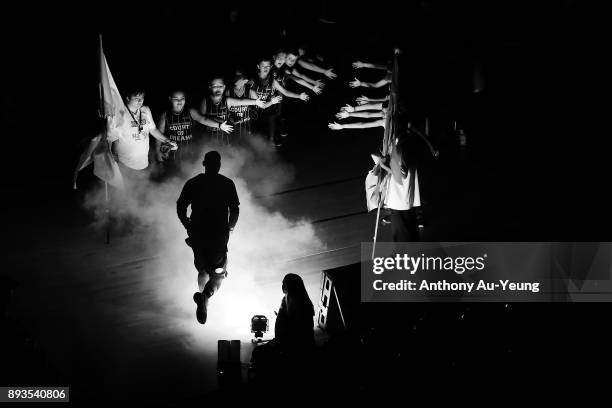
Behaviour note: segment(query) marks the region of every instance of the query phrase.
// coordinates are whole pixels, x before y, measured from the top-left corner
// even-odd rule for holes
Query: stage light
[[[255,333],[254,334],[255,339],[261,339],[264,333],[268,331],[269,324],[268,323],[268,319],[263,315],[254,315],[251,320],[251,333]]]

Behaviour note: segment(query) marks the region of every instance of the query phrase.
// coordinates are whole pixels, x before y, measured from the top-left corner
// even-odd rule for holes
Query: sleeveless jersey
[[[275,80],[283,87],[285,87],[285,81],[287,77],[284,67],[279,68],[281,69],[274,68],[272,71],[272,75]]]
[[[256,93],[259,99],[263,100],[265,102],[269,102],[275,94],[276,92],[273,86],[273,76],[271,73],[266,79],[262,79],[257,77],[254,82],[253,89]]]
[[[165,113],[166,127],[166,134],[169,139],[175,142],[179,145],[188,143],[193,140],[192,130],[193,126],[193,120],[189,111],[189,109],[185,108],[179,113],[175,113],[170,110]]]
[[[239,106],[228,107],[230,118],[233,123],[237,123],[245,121],[249,119],[250,106],[243,105]],[[238,96],[233,88],[226,91],[226,96],[238,99],[243,99],[250,98],[250,91],[251,87],[247,84],[244,88],[244,94]]]
[[[213,102],[211,96],[207,97],[206,104],[206,110],[207,108],[206,116],[211,119],[216,120],[222,122],[226,121],[228,118],[228,109],[227,104],[226,97],[227,96],[223,95],[221,100],[217,105]]]

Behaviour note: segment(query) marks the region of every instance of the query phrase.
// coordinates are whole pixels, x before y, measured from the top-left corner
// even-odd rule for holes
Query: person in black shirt
[[[306,290],[302,278],[298,275],[290,273],[286,274],[282,282],[282,290],[285,296],[282,299],[275,323],[275,338],[283,348],[293,351],[301,351],[314,347],[314,333],[313,324],[314,308]]]
[[[274,339],[262,345],[257,346],[252,352],[251,365],[253,372],[289,378],[295,380],[300,371],[304,371],[312,357],[315,348],[314,327],[314,307],[309,297],[302,278],[298,274],[289,273],[283,278],[282,285],[283,297],[277,315],[274,329],[275,335]]]
[[[179,219],[188,232],[187,243],[194,251],[194,263],[198,273],[198,281],[199,291],[195,293],[193,298],[197,305],[196,316],[199,322],[205,324],[207,316],[208,299],[219,289],[222,281],[227,275],[226,267],[227,263],[227,245],[229,237],[237,222],[239,214],[239,201],[235,186],[232,180],[220,174],[221,158],[219,153],[215,151],[209,151],[204,158],[205,173],[197,175],[186,182],[177,201],[177,211]],[[187,216],[187,207],[191,205],[191,217]]]
[[[230,145],[229,132],[225,132],[225,127],[229,126],[226,121],[230,118],[231,109],[238,106],[256,106],[260,108],[264,108],[264,102],[258,99],[251,99],[250,96],[255,94],[243,95],[243,98],[235,98],[226,95],[226,88],[224,79],[220,77],[215,77],[209,82],[210,95],[202,100],[200,109],[200,113],[205,116],[218,123],[218,128],[213,128],[213,137],[218,144],[226,145]]]
[[[241,141],[245,140],[251,133],[251,117],[254,110],[253,106],[243,105],[237,105],[235,106],[229,106],[229,121],[235,128],[236,126],[238,140]],[[254,99],[258,99],[257,95],[253,89],[251,80],[245,75],[243,70],[237,69],[234,73],[233,86],[225,91],[225,96],[228,98],[241,99],[247,98]]]
[[[156,158],[159,163],[163,163],[167,173],[172,174],[177,174],[182,171],[181,165],[185,163],[194,163],[200,155],[198,149],[198,144],[194,142],[193,132],[194,120],[206,126],[215,128],[219,126],[219,123],[202,115],[195,109],[186,107],[186,98],[184,90],[176,89],[169,96],[171,108],[162,114],[158,122],[158,127],[161,132],[167,135],[170,140],[178,145],[178,149],[174,151],[168,149],[168,145],[156,140]],[[231,133],[233,129],[231,125],[223,124],[223,128],[226,133]]]
[[[279,104],[282,100],[282,96],[307,101],[309,100],[309,96],[303,92],[299,94],[289,91],[275,78],[272,59],[265,57],[259,59],[257,66],[258,72],[254,82],[253,89],[264,104],[258,114],[258,121],[255,123],[257,130],[263,134],[268,134],[268,140],[277,147],[281,145],[279,137],[276,136],[277,124],[280,117],[279,112],[280,106],[273,107],[273,105]],[[280,71],[275,72],[280,73]]]

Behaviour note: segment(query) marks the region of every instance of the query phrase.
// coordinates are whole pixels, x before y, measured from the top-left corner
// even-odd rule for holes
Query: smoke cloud
[[[247,340],[251,337],[250,320],[254,314],[263,314],[268,317],[273,336],[274,311],[278,309],[282,297],[281,282],[284,275],[291,271],[285,269],[282,262],[325,249],[308,220],[290,220],[277,211],[258,203],[257,198],[279,191],[293,180],[294,172],[292,166],[281,162],[276,152],[260,137],[253,137],[243,146],[220,147],[207,144],[202,145],[200,159],[183,167],[184,177],[175,177],[159,181],[150,178],[143,172],[143,178],[127,191],[111,191],[112,239],[122,239],[139,249],[140,253],[133,253],[133,259],[154,258],[153,269],[134,272],[144,274],[138,282],[145,286],[144,290],[154,294],[155,310],[144,310],[135,313],[157,313],[160,319],[165,319],[170,331],[184,339],[183,344],[192,351],[215,353],[217,339],[234,339]],[[196,320],[192,295],[197,289],[197,272],[193,264],[193,253],[185,243],[186,233],[176,214],[176,201],[186,180],[203,171],[201,159],[208,150],[217,150],[221,154],[222,162],[220,173],[232,179],[236,186],[240,202],[240,217],[228,244],[228,274],[219,291],[210,300],[207,325],[201,326]],[[95,216],[95,227],[105,228],[105,189],[97,189],[88,194],[84,204]],[[111,250],[108,256],[114,257]]]

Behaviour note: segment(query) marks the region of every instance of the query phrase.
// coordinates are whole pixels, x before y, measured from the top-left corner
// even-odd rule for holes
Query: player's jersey
[[[164,133],[170,140],[176,142],[179,146],[191,142],[193,139],[192,131],[193,125],[193,120],[189,111],[189,109],[185,108],[179,113],[175,113],[170,110],[165,113],[165,120],[166,124]]]
[[[269,74],[266,79],[262,79],[257,77],[254,82],[253,89],[256,93],[259,99],[263,100],[265,102],[269,102],[275,94],[276,92],[273,86],[273,74]]]
[[[272,71],[272,75],[275,80],[283,87],[285,87],[285,80],[287,79],[288,75],[287,75],[284,67],[279,68],[281,69],[275,68]]]
[[[238,123],[243,122],[249,120],[250,116],[250,106],[244,105],[236,106],[228,107],[230,120],[233,123]],[[241,99],[250,98],[250,93],[251,87],[247,84],[244,88],[244,93],[240,95],[237,95],[234,88],[230,89],[226,91],[226,97],[229,97],[237,99]]]
[[[207,97],[206,104],[206,111],[205,115],[209,118],[215,120],[219,122],[225,122],[228,118],[228,108],[226,98],[224,94],[221,99],[218,103],[214,103],[211,97]]]

